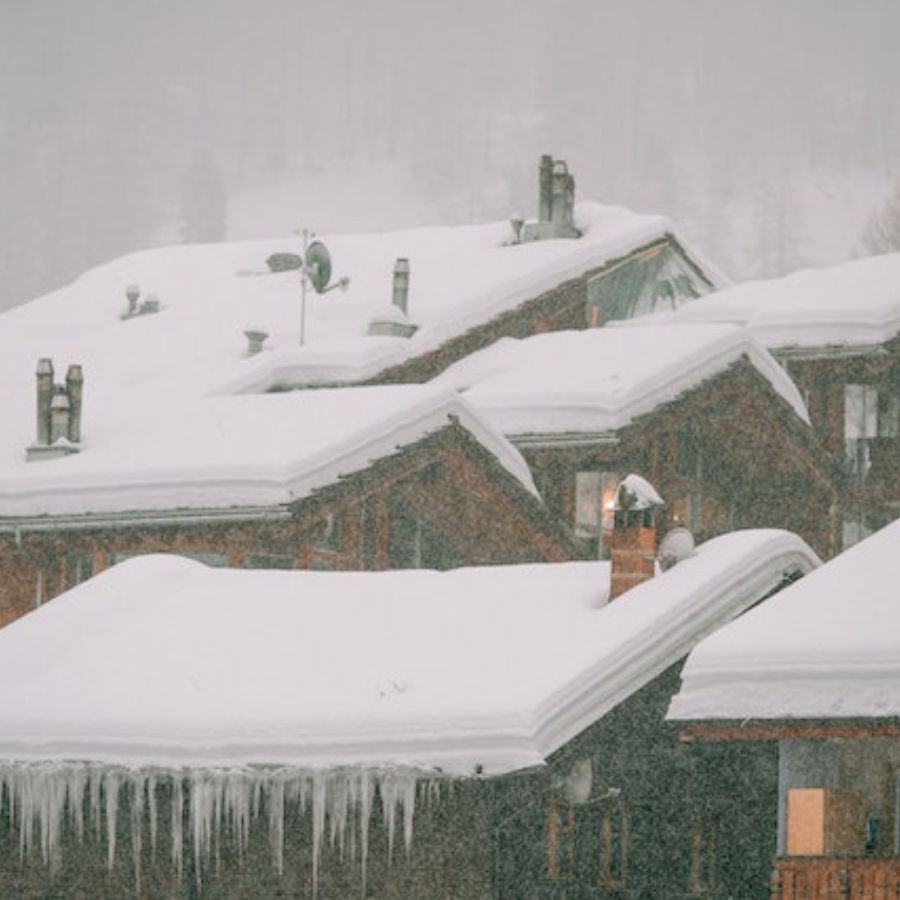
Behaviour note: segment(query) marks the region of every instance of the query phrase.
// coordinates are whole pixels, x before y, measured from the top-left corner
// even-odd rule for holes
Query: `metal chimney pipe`
[[[554,162],[552,155],[541,155],[539,170],[539,195],[538,222],[549,222],[551,218],[552,207],[553,175]]]
[[[54,385],[53,386],[54,370],[51,358],[40,358],[36,370],[37,392],[37,433],[36,444],[46,446],[50,444],[51,426],[51,407]]]
[[[81,365],[75,364],[69,366],[66,377],[66,391],[69,401],[70,411],[69,409],[68,439],[74,443],[79,443],[81,436],[81,427],[83,384],[83,373]]]
[[[409,277],[410,269],[408,258],[397,258],[395,264],[393,272],[393,304],[401,310],[405,316],[408,311]]]

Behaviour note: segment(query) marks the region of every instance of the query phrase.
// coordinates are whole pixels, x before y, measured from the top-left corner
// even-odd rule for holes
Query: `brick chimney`
[[[614,525],[610,538],[611,577],[609,599],[613,600],[628,590],[654,577],[657,547],[656,509],[663,503],[655,489],[645,479],[633,474],[622,481],[618,491],[614,514]]]

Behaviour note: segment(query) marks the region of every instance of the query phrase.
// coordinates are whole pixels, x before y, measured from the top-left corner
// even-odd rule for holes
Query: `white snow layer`
[[[731,287],[686,305],[677,311],[660,316],[661,321],[702,322],[733,322],[747,325],[757,339],[769,348],[828,348],[865,347],[889,341],[900,332],[900,253],[851,261],[834,267],[800,271],[779,279],[751,282]]]
[[[406,765],[457,773],[503,773],[536,764],[683,655],[698,640],[762,597],[789,568],[810,569],[817,558],[798,537],[779,531],[745,531],[710,540],[690,559],[606,606],[608,566],[601,562],[476,568],[444,572],[333,573],[221,570],[176,557],[148,556],[124,562],[0,630],[0,760],[80,760],[132,766],[287,765],[304,769]]]
[[[900,522],[889,525],[699,644],[690,656],[683,672],[683,684],[668,713],[671,719],[695,719],[893,717],[900,715],[900,610],[896,589],[900,578]]]
[[[428,434],[458,421],[529,491],[537,495],[528,467],[518,451],[464,400],[445,388],[412,385],[300,391],[249,396],[170,399],[170,406],[153,416],[140,409],[95,409],[94,401],[86,391],[86,435],[81,452],[52,462],[27,462],[15,452],[0,462],[0,516],[13,517],[159,510],[244,508],[288,504]]]
[[[336,275],[352,278],[348,293],[308,294],[306,347],[299,346],[300,309],[298,272],[269,273],[264,261],[274,252],[298,252],[300,239],[170,247],[132,254],[90,271],[69,286],[0,315],[0,380],[4,386],[3,426],[0,437],[0,515],[36,515],[86,509],[165,508],[188,481],[198,484],[179,505],[197,507],[280,501],[298,496],[311,452],[339,456],[370,453],[361,434],[372,437],[383,425],[387,442],[396,437],[390,430],[419,418],[419,435],[459,409],[451,399],[435,400],[429,413],[412,393],[355,394],[355,399],[276,399],[243,403],[233,393],[261,391],[278,384],[285,373],[302,373],[301,381],[332,383],[361,378],[440,345],[445,340],[560,283],[667,233],[671,224],[659,216],[640,216],[620,208],[582,203],[576,212],[584,237],[507,246],[509,223],[327,237]],[[52,358],[59,382],[72,362],[83,366],[85,382],[81,454],[25,464],[25,448],[35,440],[35,365],[43,357]],[[411,339],[365,335],[371,315],[390,302],[395,257],[410,258],[410,317],[421,327]],[[518,454],[463,404],[463,418],[518,477],[530,486],[528,471]],[[159,296],[161,311],[123,319],[128,284]],[[244,331],[251,324],[270,333],[262,352],[247,357]],[[351,409],[351,420],[339,436],[330,423]],[[197,462],[209,458],[209,469],[198,473]],[[133,492],[134,504],[121,498],[124,492]]]
[[[623,491],[632,496],[634,500],[632,509],[643,510],[653,507],[663,505],[663,500],[653,485],[641,476],[634,473],[631,473],[623,479],[619,487],[619,494]]]
[[[810,423],[806,407],[794,383],[773,357],[746,329],[720,324],[655,324],[652,318],[641,318],[640,325],[548,333],[523,339],[507,338],[453,365],[434,381],[464,392],[465,397],[507,436],[547,433],[614,431],[724,371],[745,357],[805,422]]]

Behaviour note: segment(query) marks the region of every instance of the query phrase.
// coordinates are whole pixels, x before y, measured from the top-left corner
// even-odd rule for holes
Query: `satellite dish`
[[[659,547],[658,560],[663,571],[670,569],[678,563],[694,554],[695,546],[695,541],[691,532],[686,527],[675,527],[666,534]]]
[[[271,272],[278,272],[295,270],[301,268],[302,264],[302,260],[299,255],[291,253],[274,253],[267,258],[266,262]]]
[[[309,246],[306,253],[306,271],[312,285],[317,293],[323,293],[331,278],[332,266],[329,252],[323,243],[319,241],[314,241]]]

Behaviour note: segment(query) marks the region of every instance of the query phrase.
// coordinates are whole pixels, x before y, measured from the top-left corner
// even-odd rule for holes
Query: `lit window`
[[[575,495],[575,530],[579,537],[590,538],[597,537],[601,531],[605,533],[610,532],[613,526],[615,500],[620,478],[615,472],[581,471],[576,473]]]

